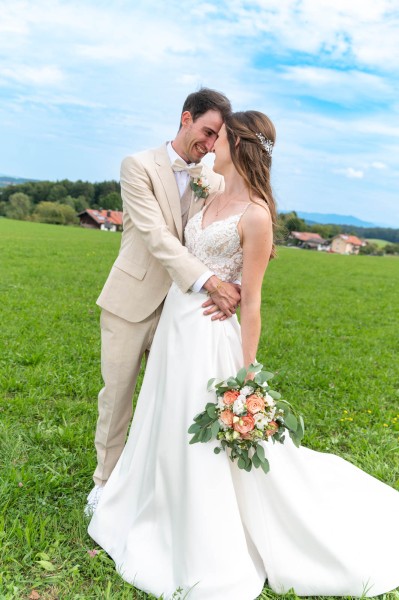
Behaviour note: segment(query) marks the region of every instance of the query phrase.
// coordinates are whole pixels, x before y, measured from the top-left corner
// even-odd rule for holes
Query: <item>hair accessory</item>
[[[273,142],[265,137],[262,133],[256,133],[256,136],[259,140],[262,146],[266,152],[270,157],[272,156]]]

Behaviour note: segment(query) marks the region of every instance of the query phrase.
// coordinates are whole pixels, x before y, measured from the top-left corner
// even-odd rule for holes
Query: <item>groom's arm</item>
[[[182,291],[187,292],[196,280],[200,278],[208,269],[188,251],[171,232],[168,227],[157,199],[153,191],[150,177],[141,162],[134,155],[123,159],[121,170],[121,191],[124,207],[142,239],[147,249],[163,266]]]
[[[164,267],[182,291],[186,292],[209,271],[205,265],[190,253],[170,231],[167,225],[158,201],[154,194],[150,177],[142,164],[136,157],[130,156],[122,161],[121,172],[121,191],[125,210],[142,238],[147,249]],[[226,317],[232,315],[239,301],[239,295],[234,289],[232,294],[227,297],[216,295],[215,302]],[[204,283],[205,289],[209,290],[215,288],[220,280],[214,275]],[[231,284],[226,284],[229,288]]]

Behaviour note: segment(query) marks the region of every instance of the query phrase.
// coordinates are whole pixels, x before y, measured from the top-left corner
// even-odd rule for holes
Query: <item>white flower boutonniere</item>
[[[209,182],[207,181],[206,177],[202,176],[197,178],[193,178],[190,183],[190,186],[194,193],[197,198],[202,198],[206,199],[208,197],[210,188]]]

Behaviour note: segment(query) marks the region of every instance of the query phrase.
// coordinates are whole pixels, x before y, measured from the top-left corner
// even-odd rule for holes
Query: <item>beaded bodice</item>
[[[204,209],[190,219],[185,229],[185,244],[191,254],[193,254],[221,279],[225,281],[233,281],[241,279],[241,274],[243,263],[243,255],[237,225],[243,213],[232,215],[224,219],[215,221],[203,229],[202,225]]]

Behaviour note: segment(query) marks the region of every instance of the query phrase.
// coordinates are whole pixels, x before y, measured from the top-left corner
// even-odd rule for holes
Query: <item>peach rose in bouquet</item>
[[[253,394],[246,398],[246,404],[248,412],[252,414],[252,415],[264,410],[265,408],[265,402],[263,398],[255,394]]]
[[[223,401],[225,405],[229,406],[233,404],[239,395],[239,392],[236,390],[227,390],[223,395]]]
[[[220,419],[226,426],[231,427],[233,424],[233,414],[231,410],[224,410],[220,413],[219,417]]]
[[[246,434],[253,430],[255,426],[255,422],[252,416],[249,415],[245,416],[239,417],[239,420],[233,423],[233,426],[234,430],[242,434]]]

